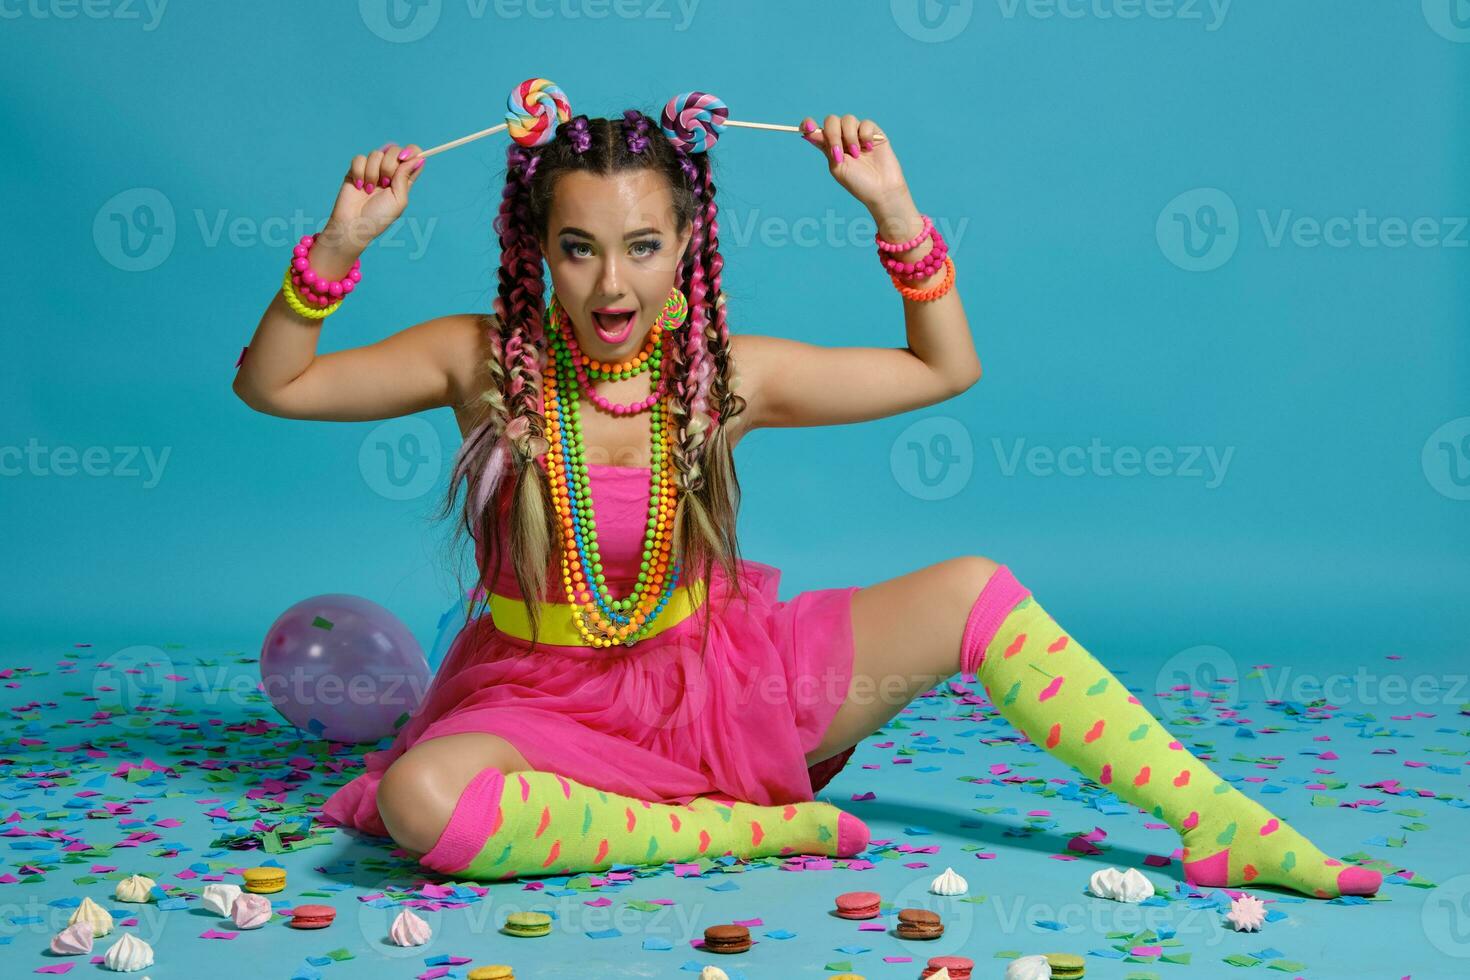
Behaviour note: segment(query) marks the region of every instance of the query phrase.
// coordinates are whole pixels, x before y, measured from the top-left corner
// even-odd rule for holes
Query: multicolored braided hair
[[[746,407],[737,393],[721,281],[723,261],[718,249],[718,213],[710,154],[679,149],[652,118],[631,108],[619,120],[576,116],[557,126],[555,138],[536,148],[508,145],[505,184],[495,225],[501,252],[495,317],[485,317],[486,388],[465,406],[475,419],[456,457],[440,519],[452,513],[462,479],[467,487],[458,530],[475,538],[477,570],[485,587],[494,587],[504,556],[497,521],[510,516],[509,555],[521,594],[526,597],[534,632],[552,573],[559,579],[559,536],[546,472],[536,461],[548,448],[540,391],[548,362],[544,246],[557,179],[566,172],[581,171],[601,176],[633,170],[650,170],[668,180],[679,235],[690,229],[689,243],[675,278],[690,306],[685,326],[665,335],[665,368],[671,380],[671,407],[676,433],[672,454],[681,493],[675,516],[675,552],[682,563],[681,582],[707,580],[718,561],[735,595],[743,595],[735,527],[741,493],[726,428]],[[710,603],[704,603],[706,639]]]

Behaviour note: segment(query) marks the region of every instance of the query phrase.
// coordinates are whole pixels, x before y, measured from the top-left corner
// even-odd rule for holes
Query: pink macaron
[[[868,891],[855,891],[841,894],[835,900],[837,916],[848,919],[870,919],[878,916],[880,909],[880,894]]]

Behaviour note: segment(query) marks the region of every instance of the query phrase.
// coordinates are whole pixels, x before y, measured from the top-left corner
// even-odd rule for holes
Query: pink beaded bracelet
[[[948,248],[947,243],[937,229],[932,233],[933,245],[930,251],[917,261],[903,262],[889,257],[880,251],[878,255],[881,262],[891,275],[907,278],[928,278],[942,267],[947,256]]]
[[[906,251],[915,248],[927,238],[933,229],[932,220],[926,215],[921,215],[923,226],[921,230],[912,240],[902,243],[892,243],[883,239],[880,234],[875,234],[875,241],[880,252],[887,252],[894,253]]]
[[[351,293],[361,279],[360,258],[355,261],[346,275],[341,280],[327,280],[318,275],[311,267],[309,261],[309,252],[318,234],[304,235],[293,250],[291,282],[304,302],[320,307],[325,307]]]

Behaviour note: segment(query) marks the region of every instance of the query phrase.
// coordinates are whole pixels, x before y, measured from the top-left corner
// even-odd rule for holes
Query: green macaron
[[[548,935],[551,930],[551,917],[545,913],[537,912],[512,912],[508,916],[503,928],[506,934],[519,937],[539,937]]]
[[[1080,956],[1074,954],[1058,953],[1049,953],[1045,955],[1050,967],[1053,980],[1079,980],[1085,975],[1085,960]]]

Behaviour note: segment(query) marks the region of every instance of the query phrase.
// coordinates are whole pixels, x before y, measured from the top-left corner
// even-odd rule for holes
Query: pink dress
[[[535,770],[554,771],[589,786],[654,802],[683,803],[702,795],[722,796],[767,805],[808,800],[845,765],[852,748],[808,768],[804,755],[817,747],[846,695],[854,656],[849,603],[859,586],[812,590],[778,602],[779,569],[748,560],[739,565],[748,605],[742,606],[717,564],[712,573],[707,601],[714,601],[706,651],[699,652],[703,610],[633,645],[605,648],[536,644],[496,629],[488,611],[462,628],[441,663],[421,705],[388,748],[364,754],[365,771],[338,790],[322,805],[326,822],[389,837],[379,815],[375,794],[384,770],[406,750],[422,740],[465,732],[494,733],[511,742]],[[635,581],[650,494],[648,468],[588,465],[606,581],[613,595],[626,595]],[[507,555],[492,591],[520,597]],[[502,507],[501,531],[508,531]]]

